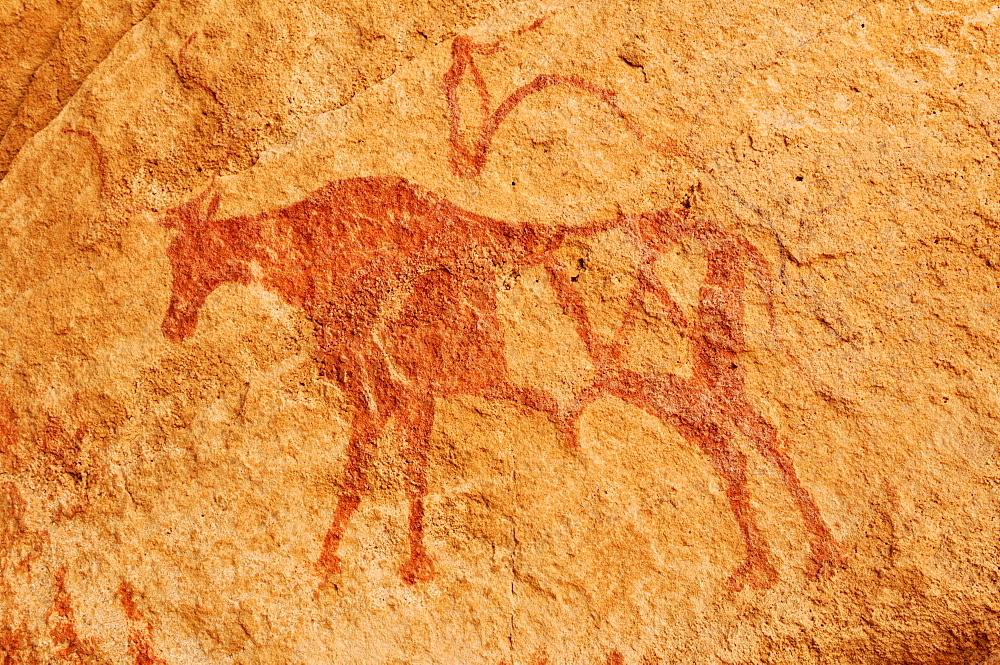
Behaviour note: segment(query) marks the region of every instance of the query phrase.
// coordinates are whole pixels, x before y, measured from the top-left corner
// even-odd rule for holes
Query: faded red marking
[[[27,510],[27,503],[15,482],[7,481],[3,486],[2,502],[0,506],[4,518],[3,522],[4,530],[0,532],[0,551],[6,556],[14,553],[16,542],[28,533],[24,526],[24,520]],[[27,555],[14,565],[15,571],[25,569],[29,571],[33,561],[32,552]]]
[[[76,631],[72,599],[65,586],[66,567],[57,570],[55,574],[56,593],[47,620],[51,625],[49,633],[54,645],[58,647],[55,653],[55,657],[63,661],[73,663],[82,663],[87,662],[94,657],[94,639],[81,639]]]
[[[50,537],[48,531],[43,531],[37,532],[28,532],[34,539],[32,544],[28,552],[15,566],[15,572],[20,573],[25,572],[30,574],[34,563],[39,559],[44,550],[44,546],[50,542]]]
[[[72,519],[84,513],[90,504],[85,492],[87,480],[99,477],[98,473],[93,469],[94,461],[84,454],[84,442],[90,428],[84,423],[78,425],[71,431],[61,418],[46,413],[44,426],[34,435],[34,459],[47,475],[62,474],[72,480],[72,484],[68,486],[71,492],[69,496],[61,495],[53,513],[53,520],[57,523],[67,519]]]
[[[617,92],[598,86],[580,77],[552,74],[540,75],[528,83],[517,88],[494,110],[490,113],[490,96],[486,85],[475,63],[474,54],[490,55],[503,48],[497,43],[486,45],[477,44],[467,37],[459,35],[452,42],[452,64],[442,80],[448,109],[450,151],[450,164],[454,173],[462,177],[471,178],[480,175],[485,165],[493,138],[500,125],[519,103],[529,96],[552,86],[565,86],[579,90],[597,99],[619,118],[640,143],[650,149],[667,154],[684,154],[683,148],[674,142],[656,145],[649,142],[643,129],[617,101]],[[467,70],[479,95],[483,120],[478,133],[470,147],[462,127],[461,109],[458,97],[459,86]]]
[[[123,581],[118,588],[119,600],[122,606],[127,619],[132,622],[141,622],[143,618],[135,603],[134,596],[134,589],[129,583]]]
[[[70,476],[77,483],[82,482],[84,471],[82,457],[84,439],[88,432],[87,424],[79,424],[72,433],[68,430],[61,419],[55,416],[49,415],[46,423],[39,434],[37,443],[40,451],[46,455],[52,469]]]
[[[2,485],[3,490],[0,494],[0,547],[0,593],[8,597],[13,593],[6,575],[9,565],[9,560],[13,559],[16,543],[24,532],[24,518],[26,513],[27,505],[16,483],[11,480]]]
[[[516,34],[520,35],[538,29],[551,15],[545,15],[537,19],[529,25],[516,31]]]
[[[248,284],[256,270],[262,285],[303,310],[316,327],[320,374],[343,390],[353,410],[342,490],[316,566],[327,576],[340,572],[339,547],[349,522],[364,494],[377,440],[393,416],[407,443],[404,455],[407,494],[410,502],[409,532],[410,555],[400,572],[407,584],[430,579],[434,569],[423,543],[427,450],[437,398],[464,395],[507,400],[543,413],[558,427],[569,444],[575,446],[577,422],[587,405],[608,394],[635,404],[675,428],[709,457],[717,474],[726,481],[726,494],[746,547],[746,561],[732,577],[732,586],[769,587],[777,577],[748,496],[745,456],[731,444],[736,429],[749,437],[762,455],[777,467],[801,514],[810,538],[810,577],[837,561],[833,539],[810,495],[800,483],[775,431],[749,403],[743,369],[745,272],[755,276],[770,303],[772,278],[764,258],[746,240],[678,210],[664,210],[571,228],[512,224],[470,213],[400,178],[358,178],[331,183],[289,207],[251,217],[215,218],[220,198],[209,189],[192,201],[169,211],[163,224],[179,231],[167,249],[173,272],[172,296],[162,325],[164,336],[178,343],[195,330],[199,310],[211,292],[225,282]],[[512,270],[529,265],[546,266],[558,299],[597,366],[598,378],[563,412],[550,395],[509,382],[505,344],[497,314],[495,283],[500,267]],[[612,229],[621,229],[641,253],[640,273],[621,328],[609,343],[594,332],[582,300],[552,252],[569,236],[591,236]],[[625,369],[628,334],[646,295],[657,299],[671,322],[692,342],[695,370],[691,380],[667,373],[638,374]],[[700,293],[696,322],[689,322],[651,269],[664,249],[687,238],[700,243],[706,251],[708,271]],[[394,316],[383,311],[394,296],[400,298]],[[385,338],[378,329],[385,317]]]
[[[100,191],[102,199],[106,193],[107,173],[105,157],[102,149],[95,135],[91,131],[67,128],[62,130],[65,134],[75,134],[86,138],[90,143],[93,149],[97,159],[97,168],[99,176]]]
[[[550,10],[546,12],[527,26],[518,29],[513,33],[519,36],[535,30],[539,28],[551,18],[562,11],[569,9],[573,9],[576,5],[571,5],[564,7]]]
[[[86,512],[86,507],[80,503],[76,503],[71,505],[60,504],[54,514],[53,518],[56,523],[60,523],[64,520],[71,520]]]
[[[82,494],[86,474],[89,469],[91,479],[100,475],[91,467],[95,464],[84,455],[84,441],[89,431],[87,424],[81,424],[71,431],[67,428],[62,419],[42,411],[40,419],[43,424],[31,433],[27,442],[19,430],[17,413],[4,391],[0,388],[0,458],[16,470],[22,470],[28,465],[36,472],[51,478],[53,474],[64,474],[73,479],[74,501],[67,503],[63,493],[52,515],[55,521],[76,517],[86,509],[87,500]],[[46,536],[44,532],[34,532],[35,537],[43,539],[35,543],[35,553],[29,559],[37,558]],[[17,567],[24,568],[25,561]]]
[[[537,652],[531,657],[530,664],[533,665],[549,665],[549,660],[546,652],[544,650]],[[502,664],[506,661],[501,661]]]
[[[17,483],[13,481],[8,481],[3,484],[0,494],[0,510],[4,515],[3,523],[5,527],[0,533],[0,563],[10,566],[15,574],[26,573],[31,574],[33,564],[42,554],[45,546],[49,541],[48,531],[34,531],[26,526],[27,504]],[[0,585],[7,584],[0,569]]]
[[[573,423],[590,403],[609,394],[631,403],[668,423],[709,457],[717,474],[727,482],[726,494],[746,547],[746,560],[729,581],[732,588],[739,589],[747,582],[758,589],[772,586],[777,575],[769,559],[770,548],[761,533],[749,498],[745,455],[731,445],[735,428],[749,438],[763,457],[776,466],[796,505],[810,538],[810,555],[807,573],[812,579],[831,569],[840,558],[833,538],[809,492],[802,486],[775,428],[760,416],[748,398],[741,355],[746,351],[744,297],[746,271],[756,277],[765,295],[774,335],[773,278],[765,260],[751,244],[705,220],[695,220],[678,210],[638,217],[640,222],[632,228],[630,238],[650,256],[686,238],[699,242],[706,252],[707,272],[699,297],[696,320],[690,326],[651,270],[652,262],[644,259],[624,320],[610,344],[600,342],[588,318],[581,297],[558,267],[549,267],[553,286],[566,315],[574,320],[579,335],[597,365],[597,377],[593,385],[582,392],[566,415]],[[670,320],[691,341],[695,365],[691,380],[669,373],[638,374],[623,368],[630,333],[647,294],[658,298]]]
[[[0,620],[0,665],[40,665],[42,661],[36,650],[25,622],[22,619],[21,626],[15,627],[11,611],[7,609]],[[9,593],[9,589],[4,589],[5,593]]]
[[[133,655],[135,665],[166,665],[166,661],[156,655],[153,645],[152,632],[152,625],[146,620],[136,604],[134,588],[128,583],[123,581],[120,585],[118,591],[118,597],[129,625],[129,652]]]
[[[27,503],[23,497],[17,484],[12,481],[8,481],[2,485],[7,498],[6,507],[8,512],[7,517],[14,522],[20,524],[22,523],[26,513]],[[5,545],[9,544],[9,534],[3,534],[0,538],[4,538],[0,542]],[[4,548],[5,552],[8,549]]]

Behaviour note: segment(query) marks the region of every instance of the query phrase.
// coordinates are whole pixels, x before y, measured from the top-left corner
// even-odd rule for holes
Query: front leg
[[[331,576],[341,573],[341,560],[337,553],[350,519],[360,503],[362,496],[367,489],[367,473],[373,461],[377,439],[385,425],[385,418],[374,414],[365,406],[356,405],[351,427],[348,449],[348,457],[343,476],[343,485],[334,514],[333,520],[324,540],[321,554],[316,564],[317,569],[324,576],[324,583]]]
[[[411,585],[432,580],[434,576],[433,564],[426,551],[424,540],[424,498],[427,492],[427,451],[435,414],[433,397],[423,400],[415,399],[412,407],[408,411],[402,423],[408,444],[404,457],[407,495],[409,500],[408,536],[410,551],[409,558],[400,570],[400,576],[405,583]]]

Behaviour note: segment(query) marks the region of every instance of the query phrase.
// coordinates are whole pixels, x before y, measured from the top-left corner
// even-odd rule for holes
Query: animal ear
[[[209,203],[207,208],[205,218],[204,216],[204,221],[208,221],[214,218],[216,212],[217,212],[221,197],[218,193],[215,193]],[[214,181],[213,184],[214,187]]]
[[[199,209],[198,221],[204,221],[211,219],[218,205],[219,196],[216,192],[212,197],[216,187],[217,176],[213,176],[207,188],[202,193],[197,196],[195,200]],[[208,198],[208,205],[203,216],[201,213],[201,206]]]
[[[216,176],[213,176],[207,187],[199,194],[195,197],[194,201],[196,201],[200,204],[212,193],[216,185]]]
[[[173,208],[168,209],[159,224],[170,229],[182,229],[196,223],[209,220],[213,217],[218,207],[221,196],[216,193],[210,198],[206,211],[202,214],[202,205],[216,187],[216,177],[213,177],[207,188],[191,200]]]

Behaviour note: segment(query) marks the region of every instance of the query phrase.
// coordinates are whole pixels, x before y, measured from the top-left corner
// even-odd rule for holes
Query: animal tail
[[[452,64],[442,80],[448,108],[449,136],[451,147],[450,161],[453,172],[461,177],[470,178],[480,175],[487,161],[487,155],[496,131],[509,114],[526,98],[551,86],[559,85],[571,87],[588,94],[604,104],[619,118],[642,145],[654,151],[671,155],[686,154],[686,150],[674,141],[657,144],[649,140],[639,123],[619,104],[616,93],[579,77],[551,74],[541,75],[516,89],[491,113],[489,109],[490,98],[485,82],[474,61],[474,54],[491,54],[503,49],[499,42],[485,45],[475,43],[465,36],[455,37],[452,46]],[[458,99],[458,89],[468,69],[480,98],[480,106],[484,121],[472,147],[467,145],[461,125],[461,111]]]

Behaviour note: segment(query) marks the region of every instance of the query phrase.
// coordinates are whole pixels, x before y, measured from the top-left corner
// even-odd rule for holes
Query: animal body
[[[399,573],[410,584],[431,579],[434,570],[423,541],[428,445],[438,399],[460,394],[506,400],[547,415],[571,446],[576,442],[576,423],[586,406],[604,395],[618,396],[670,424],[709,456],[717,473],[726,481],[726,494],[746,545],[747,559],[732,578],[733,586],[769,587],[777,578],[747,494],[745,457],[733,444],[734,432],[741,431],[780,472],[797,505],[811,539],[810,575],[816,575],[836,560],[834,542],[809,493],[802,487],[773,427],[758,414],[747,399],[742,368],[744,279],[747,272],[767,281],[766,261],[747,242],[704,221],[696,222],[681,211],[665,210],[572,228],[510,223],[471,213],[401,178],[370,178],[335,181],[288,207],[254,216],[216,219],[219,197],[208,192],[168,212],[164,224],[179,231],[167,249],[173,273],[172,295],[162,326],[165,337],[178,343],[195,330],[199,310],[212,290],[226,282],[248,283],[254,279],[303,311],[315,327],[321,376],[341,389],[351,404],[352,418],[342,490],[317,565],[325,577],[340,572],[338,549],[350,519],[365,494],[376,443],[392,417],[406,442],[404,457],[409,510],[409,557]],[[564,311],[571,317],[598,370],[598,378],[565,409],[546,393],[510,382],[495,293],[498,270],[544,265]],[[624,231],[643,256],[639,276],[622,329],[610,343],[601,341],[593,330],[580,297],[553,254],[567,236],[597,234],[614,228]],[[689,380],[666,372],[642,374],[625,369],[626,337],[645,296],[657,298],[671,320],[692,342],[696,369]],[[651,268],[661,250],[687,237],[703,244],[709,272],[699,295],[698,320],[689,323]]]
[[[170,212],[167,223],[181,230],[168,249],[174,276],[172,298],[163,323],[163,334],[177,342],[193,332],[204,299],[223,282],[250,283],[252,263],[260,268],[262,284],[302,310],[315,326],[321,374],[345,392],[353,412],[342,490],[318,566],[331,575],[341,570],[337,551],[347,525],[367,488],[366,473],[372,462],[376,441],[393,416],[406,438],[406,485],[410,500],[409,525],[411,556],[400,573],[409,584],[432,577],[432,567],[423,545],[423,497],[426,492],[426,449],[434,417],[435,399],[460,394],[508,400],[555,415],[557,404],[549,396],[508,381],[504,345],[496,315],[495,276],[498,265],[529,265],[544,256],[557,240],[554,232],[510,224],[469,213],[400,178],[359,178],[330,184],[288,208],[254,217],[214,218],[219,198],[203,196]],[[384,347],[374,330],[391,296],[409,288],[397,315],[388,324],[390,334]]]

